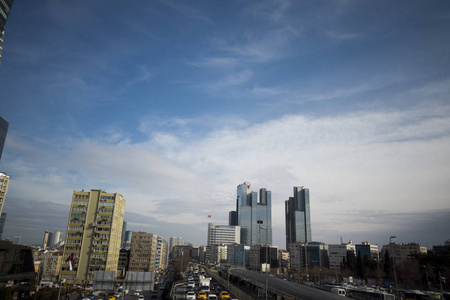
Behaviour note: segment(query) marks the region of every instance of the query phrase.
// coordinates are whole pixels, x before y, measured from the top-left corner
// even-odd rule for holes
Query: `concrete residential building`
[[[120,247],[121,243],[122,224],[125,210],[125,201],[122,195],[115,193],[108,193],[101,190],[92,189],[89,191],[74,191],[70,211],[63,255],[63,260],[61,272],[61,278],[66,280],[67,283],[80,282],[82,280],[92,282],[95,271],[117,271]],[[73,253],[72,270],[66,260],[72,255]]]
[[[155,272],[156,249],[157,250],[158,237],[156,234],[141,232],[134,232],[132,238],[130,249],[130,256],[129,271],[140,272]]]
[[[208,223],[207,245],[220,244],[226,244],[224,245],[239,243],[240,241],[240,226],[238,226],[216,225],[212,223]]]
[[[383,245],[382,251],[382,255],[384,258],[387,250],[391,258],[393,258],[396,264],[401,264],[409,259],[414,258],[415,255],[420,254],[427,254],[427,247],[421,246],[417,243],[399,244],[391,243],[387,245]]]
[[[39,268],[39,274],[38,274],[40,281],[46,281],[55,282],[59,278],[62,260],[63,257],[61,251],[52,251],[50,252],[46,250],[35,255],[35,261],[40,261]]]
[[[216,245],[207,245],[206,248],[206,263],[217,264],[228,261],[227,260],[227,247],[228,246],[224,245],[214,244]]]
[[[229,224],[233,224],[235,221],[235,216],[237,216],[237,225],[241,227],[241,235],[240,244],[248,245],[250,246],[258,244],[272,244],[272,224],[271,201],[271,192],[262,187],[260,190],[260,197],[258,202],[258,192],[250,192],[251,182],[245,182],[237,186],[236,213],[232,212],[229,213]]]
[[[245,267],[249,266],[250,250],[250,246],[243,245],[239,244],[230,244],[232,245],[227,245],[227,260],[230,265],[235,266],[240,266]]]
[[[285,203],[286,241],[286,248],[289,244],[298,242],[307,243],[312,241],[311,225],[310,214],[310,205],[309,190],[302,187],[294,187],[294,197],[290,197]]]
[[[0,173],[0,215],[2,212],[4,203],[6,195],[8,191],[10,179],[10,176],[5,173],[1,172]]]
[[[356,257],[356,249],[355,245],[352,244],[352,241],[349,241],[349,243],[335,244],[329,244],[328,247],[328,251],[329,267],[332,268],[340,268],[344,258],[346,258],[347,254],[347,251],[352,251],[355,255]]]
[[[306,256],[305,248],[305,244],[300,242],[295,242],[297,243],[293,243],[289,244],[287,248],[289,252],[290,260],[290,268],[298,270],[305,267],[305,254]]]
[[[272,269],[278,268],[278,247],[274,246],[256,245],[250,246],[249,263],[249,269],[259,271],[265,271],[262,265],[268,263],[271,270]]]

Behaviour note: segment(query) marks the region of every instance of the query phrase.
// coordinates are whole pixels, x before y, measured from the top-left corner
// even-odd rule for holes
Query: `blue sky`
[[[251,181],[255,191],[262,187],[272,191],[274,243],[284,249],[284,201],[293,194],[292,186],[304,186],[310,188],[313,240],[337,244],[341,239],[385,245],[390,235],[397,235],[399,242],[417,242],[430,247],[450,238],[450,98],[450,2],[444,1],[281,1],[126,1],[98,1],[85,3],[46,1],[15,1],[6,26],[0,75],[0,113],[10,124],[0,169],[11,176],[11,184],[4,209],[8,214],[4,237],[20,235],[25,243],[41,243],[44,230],[65,231],[72,190],[97,188],[123,194],[127,202],[126,215],[129,230],[147,231],[167,237],[180,236],[195,244],[205,244],[207,223],[227,224],[228,211],[234,209],[237,184]]]

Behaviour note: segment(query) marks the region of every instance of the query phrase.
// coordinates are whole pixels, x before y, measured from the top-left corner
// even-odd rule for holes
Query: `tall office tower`
[[[126,235],[126,231],[127,223],[126,221],[123,221],[122,235],[121,238],[121,247],[124,248],[126,247],[125,239]]]
[[[2,153],[4,145],[4,144],[6,137],[9,124],[9,123],[0,116],[0,160],[1,158]],[[0,39],[0,59],[1,57],[1,37]],[[1,5],[1,0],[0,2],[0,7]]]
[[[0,3],[0,62],[1,64],[2,48],[3,40],[5,25],[11,8],[14,1],[15,0],[1,0]]]
[[[42,246],[44,250],[48,247],[49,241],[52,241],[53,236],[54,235],[50,236],[51,233],[49,231],[45,231],[44,235],[43,240]]]
[[[7,214],[2,212],[0,216],[0,240],[2,240],[3,230],[4,232],[4,227],[6,220]]]
[[[61,238],[62,232],[60,231],[56,231],[54,234],[53,243],[52,247],[57,247],[61,240]]]
[[[294,187],[294,197],[289,197],[289,200],[285,201],[285,211],[286,233],[286,250],[289,244],[297,242],[308,243],[312,241],[311,228],[310,211],[310,207],[309,190],[302,187]]]
[[[207,245],[221,244],[225,245],[232,244],[236,244],[240,243],[240,226],[236,226],[216,225],[212,223],[208,223]]]
[[[117,193],[108,193],[101,190],[92,189],[89,191],[74,191],[70,211],[63,255],[63,263],[61,269],[61,279],[66,279],[67,283],[81,282],[81,280],[92,282],[95,271],[117,271],[118,261],[121,242],[122,226],[125,209],[125,201],[122,195]],[[73,258],[70,264],[69,263],[71,258]]]
[[[134,232],[132,238],[130,250],[130,256],[129,271],[140,272],[155,272],[155,263],[157,247],[157,240],[158,236],[154,234],[142,232]]]
[[[236,212],[238,224],[241,228],[241,244],[252,246],[258,244],[272,244],[272,229],[271,206],[271,192],[266,190],[265,188],[260,189],[260,198],[258,203],[257,192],[250,192],[251,182],[245,182],[237,186]],[[230,218],[229,223],[232,223],[233,212],[229,213]]]
[[[10,176],[5,173],[1,172],[0,173],[0,213],[1,215],[4,203],[5,198],[8,191],[9,184],[10,180]]]
[[[232,226],[237,226],[238,224],[238,220],[237,211],[230,211],[229,214],[229,224],[227,225]]]

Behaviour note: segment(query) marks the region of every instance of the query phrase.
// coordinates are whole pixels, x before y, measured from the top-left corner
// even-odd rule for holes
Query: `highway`
[[[271,276],[268,276],[268,289],[272,294],[276,294],[280,296],[284,296],[295,297],[295,299],[313,300],[334,299],[338,300],[342,300],[342,296],[335,295],[329,292],[317,289],[310,287]],[[250,282],[264,288],[266,282],[266,278],[265,274],[260,273],[243,269],[236,268],[229,271],[230,275],[235,276]]]

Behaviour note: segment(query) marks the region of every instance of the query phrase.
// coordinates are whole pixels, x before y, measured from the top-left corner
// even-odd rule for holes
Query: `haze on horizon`
[[[129,230],[151,232],[165,237],[178,236],[196,245],[206,244],[207,223],[228,224],[228,212],[235,209],[236,186],[249,180],[256,191],[263,187],[271,191],[274,244],[285,249],[284,201],[292,196],[294,185],[310,188],[312,232],[313,240],[329,243],[369,241],[380,246],[389,242],[389,236],[396,235],[400,243],[417,242],[430,248],[449,239],[450,217],[450,7],[449,1],[313,1],[170,1],[130,2],[101,0],[87,3],[15,1],[6,24],[0,73],[0,115],[10,123],[0,166],[0,171],[12,176],[3,211],[8,214],[3,238],[22,236],[22,243],[40,244],[45,230],[66,232],[70,201],[74,190],[101,189],[122,194],[127,202],[125,219]]]

